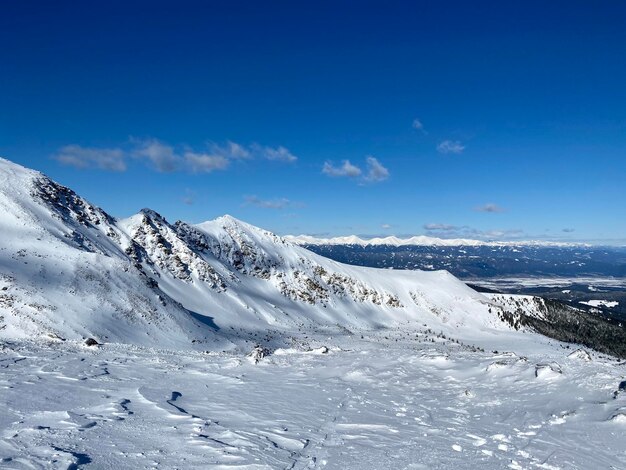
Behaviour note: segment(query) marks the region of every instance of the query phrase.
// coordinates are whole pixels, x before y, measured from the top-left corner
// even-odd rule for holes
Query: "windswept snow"
[[[359,335],[309,335],[309,347],[299,339],[287,354],[274,354],[260,359],[257,364],[238,353],[207,353],[109,345],[93,348],[59,342],[44,344],[25,342],[6,344],[0,357],[0,399],[5,406],[0,423],[0,468],[297,468],[357,469],[362,468],[551,468],[555,469],[620,468],[626,467],[626,395],[613,396],[625,370],[613,360],[595,354],[591,362],[567,358],[567,351],[548,341],[530,341],[516,354],[505,350],[481,352],[442,338],[433,344],[426,333],[395,329],[371,334],[363,341]],[[508,332],[499,341],[521,344]],[[329,347],[326,354],[314,354],[322,341]]]

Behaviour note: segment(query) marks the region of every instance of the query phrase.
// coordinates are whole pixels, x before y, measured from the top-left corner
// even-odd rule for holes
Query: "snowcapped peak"
[[[225,214],[213,220],[216,220],[234,222],[241,222],[240,220],[234,217],[229,214]]]
[[[0,192],[6,193],[9,196],[21,193],[20,188],[22,189],[29,188],[33,180],[42,178],[46,178],[43,174],[37,171],[29,169],[23,166],[6,159],[0,157]]]
[[[228,214],[225,214],[221,216],[214,219],[215,220],[204,222],[207,223],[214,223],[223,225],[244,227],[258,229],[258,228],[253,226],[234,217]]]
[[[285,235],[284,239],[292,243],[300,245],[352,245],[365,247],[374,246],[393,246],[397,247],[404,246],[540,246],[559,247],[582,246],[591,246],[586,244],[580,243],[548,241],[535,240],[525,241],[500,241],[469,239],[445,239],[421,235],[408,238],[399,238],[395,236],[368,238],[361,238],[355,235],[334,237],[335,238],[318,238],[307,235],[301,235],[297,236],[289,235]]]
[[[197,227],[205,231],[213,233],[221,232],[225,229],[228,231],[235,231],[249,236],[265,238],[278,239],[278,236],[268,231],[240,220],[230,215],[226,214],[212,220],[197,224]]]
[[[166,220],[162,215],[155,211],[151,209],[148,208],[144,208],[139,211],[139,215],[140,214],[149,218],[152,219],[160,221],[164,221]]]
[[[477,240],[463,239],[446,239],[424,236],[415,236],[404,239],[395,236],[379,237],[363,239],[355,235],[335,237],[333,238],[317,238],[306,235],[294,236],[286,234],[285,239],[293,243],[301,245],[348,245],[371,246],[405,246],[409,245],[432,246],[452,246],[463,245],[467,246],[486,245],[491,243]]]
[[[19,172],[24,174],[35,175],[41,175],[41,173],[35,170],[30,169],[23,166],[0,156],[0,171],[5,172]]]

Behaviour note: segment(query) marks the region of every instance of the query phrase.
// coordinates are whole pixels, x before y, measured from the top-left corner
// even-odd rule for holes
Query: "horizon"
[[[386,237],[420,236],[506,241],[536,240],[614,245],[626,244],[626,199],[626,187],[618,183],[626,174],[626,88],[626,62],[621,45],[626,43],[626,5],[614,1],[597,6],[579,2],[500,4],[370,2],[356,9],[348,2],[200,4],[182,1],[174,12],[166,2],[113,2],[97,5],[27,1],[0,6],[0,58],[6,70],[0,76],[0,156],[38,170],[121,219],[147,206],[168,218],[198,223],[226,213],[282,235]]]

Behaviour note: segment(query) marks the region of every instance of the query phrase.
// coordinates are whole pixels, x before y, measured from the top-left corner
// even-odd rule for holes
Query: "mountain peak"
[[[162,215],[155,211],[149,208],[142,208],[139,212],[139,214],[146,216],[146,217],[160,221],[164,221],[165,219]]]
[[[19,186],[18,181],[25,181],[23,180],[31,181],[36,178],[46,177],[43,174],[35,170],[30,169],[4,158],[0,157],[0,190],[9,190],[9,186],[12,189]]]
[[[211,220],[199,224],[197,225],[205,230],[211,230],[211,228],[217,228],[221,229],[222,227],[233,228],[250,233],[261,233],[274,235],[265,230],[253,225],[236,218],[228,214],[226,214]]]
[[[246,223],[234,217],[229,214],[225,214],[221,216],[216,218],[211,222],[213,222],[229,224],[246,224]]]
[[[559,247],[582,246],[590,246],[582,243],[533,240],[505,241],[466,239],[451,239],[439,238],[422,235],[418,235],[407,238],[400,238],[394,236],[367,238],[361,238],[355,235],[334,237],[332,238],[318,238],[307,235],[292,236],[294,235],[285,235],[284,238],[288,241],[300,245],[354,245],[366,247],[375,246],[394,246],[398,247],[403,246],[542,246]]]
[[[0,156],[0,170],[13,169],[19,169],[22,171],[33,173],[40,173],[35,170],[30,169],[12,161]]]

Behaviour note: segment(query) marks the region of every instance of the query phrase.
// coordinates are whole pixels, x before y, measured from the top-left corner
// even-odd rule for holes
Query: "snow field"
[[[301,344],[262,359],[255,365],[242,352],[208,353],[149,349],[111,343],[93,349],[74,343],[52,342],[43,345],[30,342],[5,343],[0,359],[0,400],[7,405],[0,421],[0,468],[330,468],[623,468],[626,464],[626,396],[612,396],[625,371],[614,360],[594,354],[591,363],[551,343],[525,344],[536,353],[525,356],[510,352],[478,352],[449,341],[425,342],[406,330],[382,330],[364,337],[308,334]],[[536,371],[553,369],[545,364],[558,364],[562,372],[556,377]],[[318,349],[323,343],[330,349],[324,354]]]

